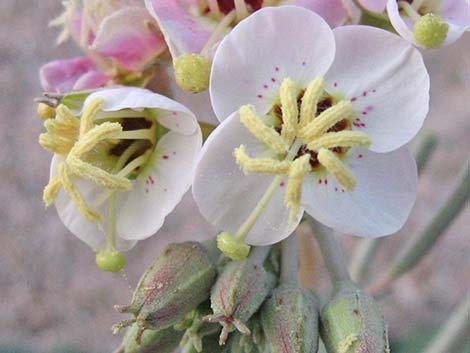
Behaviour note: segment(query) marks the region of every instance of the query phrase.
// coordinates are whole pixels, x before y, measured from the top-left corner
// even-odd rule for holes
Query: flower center
[[[411,18],[414,20],[416,20],[428,13],[432,13],[439,14],[439,6],[440,0],[397,0],[400,10],[400,14]]]
[[[43,198],[47,206],[53,202],[62,187],[88,221],[98,223],[101,219],[101,215],[88,204],[80,193],[74,182],[75,177],[90,181],[106,190],[95,205],[97,207],[113,195],[117,191],[129,191],[133,187],[129,179],[137,177],[148,160],[157,142],[157,123],[146,110],[140,112],[127,109],[114,112],[102,112],[103,103],[102,99],[97,98],[85,106],[81,118],[76,117],[65,105],[58,106],[56,110],[56,118],[46,120],[45,125],[47,132],[40,135],[39,140],[41,146],[66,158],[58,167],[58,174],[52,178],[45,188]]]
[[[243,145],[236,149],[234,153],[238,163],[246,174],[255,172],[288,176],[288,183],[285,196],[285,204],[291,210],[290,221],[295,219],[300,208],[301,188],[303,177],[307,174],[313,172],[325,172],[331,174],[336,181],[347,191],[353,191],[357,183],[344,162],[348,149],[357,146],[368,146],[371,141],[367,134],[351,130],[351,121],[353,114],[351,103],[345,100],[336,102],[324,89],[323,79],[317,78],[311,82],[305,90],[299,90],[291,79],[285,79],[281,85],[279,95],[279,102],[275,104],[264,119],[257,116],[252,106],[243,106],[240,110],[240,120],[251,133],[266,146],[271,154],[271,158],[255,158],[249,157]]]

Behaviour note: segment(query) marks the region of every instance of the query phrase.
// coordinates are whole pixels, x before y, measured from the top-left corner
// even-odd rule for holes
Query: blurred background
[[[42,95],[37,72],[40,65],[54,59],[70,57],[81,54],[71,43],[58,47],[54,46],[57,31],[47,28],[47,23],[61,12],[61,3],[57,0],[28,1],[2,0],[0,4],[0,156],[0,353],[27,352],[78,352],[101,353],[112,351],[120,341],[120,337],[111,335],[110,326],[123,318],[113,310],[113,304],[125,304],[131,299],[131,288],[135,286],[140,276],[166,242],[213,237],[215,231],[199,217],[188,196],[155,237],[139,243],[128,255],[128,265],[124,273],[112,274],[101,272],[94,264],[94,253],[65,229],[52,206],[47,212],[41,200],[43,188],[48,179],[50,154],[38,146],[37,139],[43,129],[41,121],[36,115],[33,98]],[[452,46],[425,53],[425,60],[431,75],[432,88],[431,111],[425,125],[426,130],[435,131],[439,139],[439,146],[420,181],[418,199],[409,222],[401,232],[387,240],[371,267],[371,274],[377,276],[390,264],[403,242],[413,234],[423,229],[445,201],[457,181],[457,177],[470,148],[470,33]],[[470,287],[469,207],[465,209],[434,248],[429,256],[397,283],[394,292],[382,300],[389,326],[389,333],[396,346],[414,339],[412,348],[405,349],[408,353],[418,351],[420,345],[416,339],[426,342],[432,333],[448,316]],[[313,251],[313,283],[321,290],[329,286],[320,255]],[[349,257],[359,240],[352,237],[339,237]]]

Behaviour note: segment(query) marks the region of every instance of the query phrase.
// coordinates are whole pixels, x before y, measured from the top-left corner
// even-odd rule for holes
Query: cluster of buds
[[[178,349],[185,353],[314,353],[318,350],[320,333],[328,352],[343,353],[363,352],[370,348],[382,353],[388,350],[385,326],[382,313],[374,302],[350,283],[341,283],[321,312],[318,298],[312,289],[301,288],[297,280],[297,257],[291,251],[297,251],[293,235],[278,246],[254,247],[246,260],[229,261],[215,248],[215,242],[202,243],[188,242],[168,245],[144,274],[134,294],[132,302],[129,306],[116,306],[117,311],[131,313],[135,316],[112,327],[117,332],[129,325],[119,352],[126,353],[144,353],[148,352],[171,353]]]

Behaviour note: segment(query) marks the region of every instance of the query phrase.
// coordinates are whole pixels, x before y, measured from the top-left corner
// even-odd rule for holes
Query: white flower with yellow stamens
[[[190,186],[196,157],[202,145],[201,132],[195,117],[187,108],[172,100],[144,89],[130,87],[108,89],[92,93],[84,102],[81,114],[61,105],[56,108],[56,117],[45,121],[47,132],[41,135],[39,141],[43,147],[55,153],[52,162],[50,180],[44,191],[44,200],[47,206],[54,202],[62,221],[70,231],[98,252],[97,261],[101,268],[117,271],[125,262],[120,252],[129,249],[137,241],[153,235],[162,225],[166,216],[174,209]]]
[[[332,31],[321,17],[300,7],[288,7],[262,9],[240,23],[221,43],[214,57],[210,90],[213,108],[221,123],[205,143],[196,170],[193,185],[193,194],[202,214],[224,232],[219,237],[219,246],[233,258],[241,258],[250,250],[246,244],[263,245],[276,242],[286,237],[295,229],[305,210],[319,221],[341,232],[367,237],[378,237],[396,232],[406,221],[415,199],[417,183],[416,163],[404,145],[418,132],[428,111],[429,97],[429,78],[419,52],[400,37],[379,29],[363,26],[344,26]]]

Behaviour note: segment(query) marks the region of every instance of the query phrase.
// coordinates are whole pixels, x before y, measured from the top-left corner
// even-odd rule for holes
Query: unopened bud
[[[259,308],[269,293],[275,285],[276,281],[275,277],[263,268],[262,263],[253,262],[251,258],[246,260],[228,263],[223,270],[211,292],[211,305],[213,313],[204,319],[210,322],[219,322],[222,326],[222,332],[219,341],[221,345],[225,343],[229,333],[235,328],[243,334],[250,334],[250,331],[246,324],[248,320]]]
[[[37,109],[37,113],[39,117],[45,120],[54,118],[55,116],[55,109],[48,105],[44,103],[39,103]]]
[[[310,289],[306,289],[285,285],[274,290],[271,298],[264,303],[261,310],[262,324],[265,337],[271,353],[316,353],[318,348],[318,335],[319,327],[318,302],[316,296]]]
[[[342,353],[389,352],[387,330],[382,311],[378,304],[370,297],[363,292],[350,282],[340,282],[335,288],[333,296],[321,312],[321,336],[326,348],[329,353]]]
[[[423,47],[428,49],[437,48],[441,46],[445,41],[449,28],[449,24],[441,17],[432,13],[428,13],[421,17],[415,22],[414,27],[414,34],[416,42]]]
[[[134,293],[132,303],[128,306],[115,306],[116,310],[125,313],[132,313],[135,318],[123,321],[112,328],[116,332],[135,321],[140,329],[140,334],[146,329],[160,330],[173,325],[181,320],[201,303],[209,297],[210,290],[215,280],[216,272],[216,266],[208,251],[202,244],[194,242],[186,242],[177,244],[169,244],[154,261],[142,277]],[[137,343],[140,338],[137,334]]]
[[[177,83],[183,90],[195,93],[198,93],[204,91],[208,88],[211,66],[210,62],[202,55],[194,54],[184,54],[173,60],[175,78]]]
[[[140,330],[139,326],[137,324],[133,324],[128,330],[124,338],[124,353],[152,353],[156,352],[161,353],[171,353],[176,349],[182,336],[182,332],[177,331],[170,327],[162,330],[146,330],[139,339],[140,343],[137,340]]]

